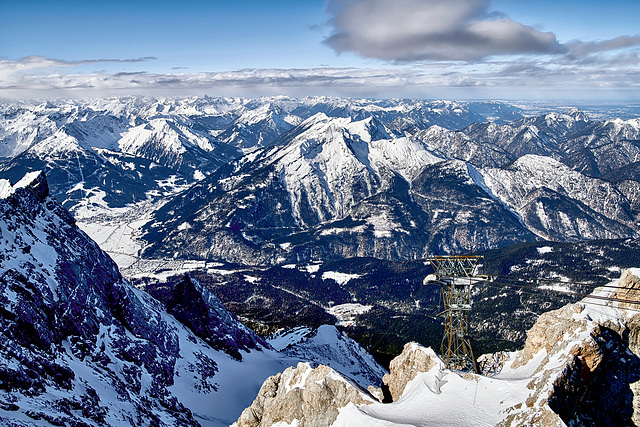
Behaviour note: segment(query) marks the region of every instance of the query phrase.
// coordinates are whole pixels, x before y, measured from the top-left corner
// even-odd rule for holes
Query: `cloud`
[[[133,72],[118,72],[112,75],[115,77],[121,77],[134,76],[143,74],[147,74],[146,73],[145,71],[137,71]]]
[[[64,87],[68,89],[84,88],[95,87],[95,85],[84,82],[82,83],[67,83],[72,79],[77,81],[83,78],[73,77],[61,73],[57,70],[90,64],[105,63],[139,63],[149,61],[156,59],[155,57],[146,57],[130,59],[88,59],[71,61],[45,57],[41,56],[28,56],[17,60],[0,59],[0,88],[20,88],[29,87],[38,81],[37,86],[45,88],[57,88]],[[115,77],[125,77],[132,74],[139,74],[145,72],[140,71],[132,73],[125,72],[114,74]],[[50,83],[55,80],[59,81],[56,83]]]
[[[18,73],[10,80],[0,80],[0,93],[9,98],[74,97],[89,97],[132,94],[164,96],[200,95],[204,93],[222,96],[242,96],[287,95],[294,96],[325,95],[363,97],[456,98],[500,98],[523,99],[541,97],[589,97],[623,93],[631,98],[640,96],[640,71],[626,69],[614,70],[596,68],[589,72],[575,65],[556,65],[534,61],[515,63],[509,61],[488,66],[463,65],[451,66],[425,66],[374,68],[341,68],[323,67],[304,69],[247,69],[232,71],[204,73],[167,73],[133,72],[82,74],[64,74]]]
[[[532,58],[516,61],[512,59],[481,63],[440,62],[373,68],[343,68],[323,66],[315,68],[283,69],[245,69],[232,71],[196,73],[182,72],[158,73],[139,70],[116,72],[75,73],[71,64],[84,64],[88,61],[66,61],[40,57],[30,57],[15,61],[0,60],[0,94],[6,98],[28,98],[89,97],[132,94],[163,96],[200,95],[204,93],[223,96],[289,95],[293,96],[326,95],[362,97],[460,98],[522,98],[557,97],[561,95],[584,97],[596,96],[602,98],[608,94],[615,99],[622,93],[631,99],[640,97],[640,71],[637,67],[638,55],[633,52],[612,51],[607,60],[597,52],[588,54],[579,60],[569,58],[569,54],[549,59]]]
[[[540,31],[489,11],[487,0],[330,0],[329,11],[333,16],[331,23],[335,32],[324,42],[338,52],[354,52],[364,57],[403,62],[408,61],[479,61],[492,56],[520,54],[544,54],[565,52],[566,48],[559,43],[553,33]]]
[[[82,96],[100,96],[123,93],[178,95],[189,93],[209,93],[240,96],[279,94],[298,96],[329,94],[343,96],[418,96],[416,89],[428,87],[475,87],[483,85],[471,76],[466,76],[459,73],[433,73],[430,68],[416,69],[398,67],[370,69],[319,67],[306,69],[246,69],[233,71],[204,73],[175,73],[161,74],[145,72],[129,72],[85,74],[62,74],[18,73],[9,80],[0,80],[0,88],[6,96],[17,98],[39,97]]]
[[[607,40],[590,42],[576,41],[570,42],[566,44],[570,54],[577,57],[582,57],[590,54],[622,49],[630,47],[639,46],[640,44],[640,35],[634,36],[622,36]]]
[[[330,22],[334,33],[324,41],[338,53],[352,52],[364,57],[402,63],[416,62],[420,63],[441,61],[487,62],[502,56],[524,55],[535,56],[555,56],[560,62],[579,64],[628,64],[633,62],[635,54],[608,55],[611,53],[640,46],[640,35],[631,36],[625,35],[607,40],[589,41],[577,40],[561,44],[552,32],[544,32],[509,19],[499,12],[489,11],[489,0],[330,0],[328,8],[333,17]]]
[[[157,57],[146,57],[130,59],[88,59],[71,61],[44,57],[42,56],[29,56],[16,60],[0,59],[0,78],[9,74],[28,70],[45,69],[68,67],[72,67],[90,64],[101,63],[137,63],[155,60]]]
[[[531,75],[537,75],[545,73],[549,70],[535,63],[527,62],[516,62],[505,67],[501,72],[504,75],[524,74]]]

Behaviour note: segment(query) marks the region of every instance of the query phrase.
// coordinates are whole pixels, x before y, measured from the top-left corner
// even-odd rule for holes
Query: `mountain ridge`
[[[373,117],[355,121],[349,118],[332,118],[318,112],[286,135],[277,146],[259,150],[232,163],[168,204],[145,229],[145,256],[165,256],[171,251],[185,258],[217,259],[250,264],[300,262],[312,256],[335,258],[353,256],[371,256],[392,259],[416,259],[431,253],[465,252],[542,238],[571,241],[590,239],[635,237],[638,232],[636,181],[625,181],[625,185],[583,175],[552,157],[526,154],[514,160],[503,158],[500,168],[445,155],[441,139],[434,147],[425,139],[396,137]],[[176,233],[172,220],[196,226],[202,252],[181,253],[179,246],[189,246],[189,232]],[[203,229],[243,248],[239,257],[227,258],[227,249],[201,241]],[[388,244],[400,244],[409,229],[412,234],[412,246],[393,252],[388,250]],[[559,134],[569,132],[566,122],[575,123],[573,116],[549,115],[543,122],[562,118]],[[560,205],[563,209],[559,217],[549,223],[542,205],[551,210]],[[188,205],[189,213],[181,220],[173,217]],[[450,131],[430,128],[433,133],[451,135]],[[469,230],[467,235],[454,229],[454,225]],[[364,246],[359,242],[372,238],[374,243]],[[496,165],[495,158],[488,156],[488,165]],[[262,255],[255,259],[256,248],[261,248]],[[394,218],[405,218],[402,226]],[[342,238],[351,240],[345,248]],[[474,151],[472,145],[463,149]]]
[[[371,256],[389,259],[416,259],[431,253],[467,252],[538,239],[573,240],[635,237],[640,229],[640,178],[636,168],[640,152],[640,119],[593,121],[577,108],[525,117],[527,109],[494,102],[474,102],[273,97],[252,99],[199,97],[176,99],[126,97],[87,101],[54,101],[44,104],[19,103],[1,106],[0,128],[3,146],[15,149],[30,140],[30,148],[2,164],[0,175],[17,181],[28,170],[46,169],[53,194],[79,218],[97,218],[145,203],[155,209],[145,228],[133,230],[145,257],[178,257],[270,265],[328,257]],[[31,128],[40,126],[44,129],[40,136]],[[552,219],[547,212],[562,209]],[[206,229],[210,236],[196,235]],[[406,234],[417,236],[411,243]],[[177,238],[183,248],[170,241]],[[461,224],[456,234],[454,223]]]

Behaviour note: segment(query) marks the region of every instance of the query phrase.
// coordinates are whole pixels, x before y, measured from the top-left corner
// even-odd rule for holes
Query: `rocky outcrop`
[[[640,356],[640,316],[636,315],[626,324],[629,330],[628,338],[629,348],[634,354]],[[636,381],[629,386],[633,394],[633,404],[632,404],[634,411],[632,417],[632,422],[636,425],[640,425],[640,381]]]
[[[335,376],[329,369],[313,369],[302,365],[271,378],[264,386],[251,408],[246,409],[237,425],[268,425],[278,422],[297,425],[329,425],[335,418],[318,411],[319,407],[328,408],[327,413],[338,415],[333,424],[341,426],[389,424],[416,425],[495,425],[504,427],[528,425],[545,426],[581,425],[586,426],[615,425],[637,425],[639,409],[640,359],[637,354],[640,341],[640,316],[620,302],[587,299],[544,314],[528,332],[525,346],[520,352],[499,354],[492,358],[494,369],[486,376],[448,370],[432,350],[413,343],[405,345],[403,352],[390,363],[390,372],[383,377],[383,390],[388,389],[388,400],[395,402],[389,406],[373,400],[363,403],[338,399],[336,404],[327,405],[332,395],[320,387]],[[598,296],[626,295],[637,286],[639,269],[624,273],[616,287],[598,288],[593,293]],[[371,388],[370,393],[378,397],[382,390]],[[464,407],[464,411],[451,410]]]
[[[114,262],[76,226],[72,216],[49,195],[47,181],[43,173],[29,173],[13,187],[5,180],[0,185],[3,189],[0,199],[0,335],[0,388],[3,392],[3,403],[16,402],[12,410],[32,419],[43,419],[55,425],[84,425],[111,424],[118,419],[139,425],[141,419],[160,424],[166,415],[180,425],[198,425],[193,416],[168,390],[174,383],[174,372],[180,353],[180,340],[175,326],[163,315],[157,302],[142,292],[136,290],[123,280]],[[112,399],[127,403],[114,412],[103,394],[106,388]],[[215,370],[215,362],[208,360],[206,366]],[[6,420],[0,414],[0,423]]]
[[[246,351],[263,347],[268,347],[267,343],[237,320],[232,314],[227,311],[221,301],[194,279],[186,274],[182,280],[175,284],[171,291],[171,295],[167,303],[167,311],[183,324],[188,327],[214,349],[224,351],[238,360],[242,360],[241,350]]]
[[[314,368],[308,363],[300,363],[295,367],[290,367],[283,372],[269,378],[265,381],[252,405],[245,409],[234,426],[241,427],[269,426],[279,422],[296,425],[302,427],[307,426],[322,427],[331,425],[337,417],[340,409],[351,403],[356,405],[373,403],[375,399],[365,391],[349,380],[327,366],[321,365]]]
[[[594,300],[586,299],[583,303],[573,304],[541,315],[532,329],[528,332],[525,346],[506,367],[510,369],[521,369],[531,372],[532,381],[527,386],[531,391],[523,406],[510,408],[509,415],[501,425],[520,425],[524,420],[543,419],[555,426],[558,422],[551,413],[567,424],[584,425],[632,425],[638,422],[638,383],[640,379],[640,359],[638,355],[637,339],[640,334],[640,317],[619,308],[628,308],[630,304],[622,302],[608,302],[606,308],[595,308],[589,304]],[[614,291],[602,288],[594,292],[601,296],[630,299],[640,281],[636,275],[637,269],[624,272]]]
[[[573,314],[581,314],[585,306],[579,305],[567,305],[560,309],[544,313],[540,316],[533,327],[528,331],[525,346],[522,350],[518,352],[511,366],[512,369],[517,369],[527,364],[543,349],[548,356],[553,355],[558,351],[557,345],[565,335],[571,336],[575,336],[577,331],[586,329],[587,325],[582,322],[574,321]],[[545,363],[540,363],[541,367]]]
[[[320,365],[313,369],[309,363],[301,363],[267,379],[251,406],[245,409],[235,425],[239,427],[256,426],[268,426],[279,422],[301,426],[329,426],[335,421],[341,409],[350,404],[363,406],[381,402],[384,398],[383,390],[390,392],[393,401],[399,400],[408,384],[420,374],[437,369],[433,377],[426,380],[434,393],[439,393],[440,388],[446,381],[442,380],[444,365],[435,352],[416,343],[408,343],[401,354],[391,362],[390,373],[384,375],[382,389],[377,389],[370,385],[368,392],[353,382],[327,366]]]
[[[631,301],[640,301],[640,269],[629,269],[624,271],[619,280],[619,288],[614,291],[611,296],[615,299]],[[623,302],[619,302],[619,306],[627,308],[636,309],[638,308],[638,304]]]
[[[334,325],[323,325],[316,329],[311,329],[304,327],[295,328],[275,334],[269,338],[270,342],[283,354],[299,360],[313,361],[327,366],[339,372],[365,388],[382,385],[382,378],[387,371],[376,362],[372,355],[365,351],[357,342],[350,338],[344,331],[339,331]]]
[[[408,383],[414,379],[420,373],[427,372],[436,366],[444,367],[443,363],[431,348],[426,348],[416,343],[406,343],[402,353],[391,361],[390,366],[390,372],[384,375],[383,380],[384,385],[388,388],[393,401],[397,401],[402,395]]]
[[[566,424],[583,425],[634,425],[633,415],[637,412],[634,407],[634,395],[631,385],[640,381],[640,357],[630,352],[623,338],[617,332],[599,325],[591,332],[590,337],[583,345],[572,348],[565,368],[553,382],[553,388],[548,398],[549,407],[561,417]]]

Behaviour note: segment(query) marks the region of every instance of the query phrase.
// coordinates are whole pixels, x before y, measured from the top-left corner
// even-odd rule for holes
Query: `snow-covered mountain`
[[[215,351],[164,311],[160,304],[122,279],[115,264],[83,233],[77,229],[71,216],[48,195],[47,181],[42,174],[32,173],[13,186],[2,180],[1,221],[3,252],[1,263],[3,307],[2,383],[5,393],[1,417],[5,420],[46,420],[52,423],[80,422],[87,425],[168,424],[198,425],[197,419],[206,414],[195,414],[183,405],[188,399],[211,396],[221,385],[217,372],[236,363],[225,352],[238,352],[236,344],[230,342]],[[252,345],[237,347],[245,351],[260,348],[256,337],[246,330],[239,329]]]
[[[548,114],[543,122],[549,139],[520,138],[518,144],[513,143],[519,128],[533,125],[489,125],[483,131],[503,135],[485,143],[468,129],[456,132],[435,126],[411,136],[398,136],[375,116],[359,120],[317,113],[280,138],[278,145],[256,151],[226,166],[165,205],[146,227],[146,256],[176,256],[199,259],[219,259],[250,264],[296,262],[312,259],[329,259],[363,256],[391,259],[421,258],[430,253],[465,252],[543,238],[564,241],[634,237],[640,228],[639,181],[627,178],[616,182],[583,174],[562,163],[560,138],[588,127],[588,121],[575,110],[566,115]],[[629,121],[626,128],[634,129],[635,121]],[[551,151],[543,149],[545,145],[556,147]]]
[[[197,128],[197,124],[184,117],[142,119],[128,111],[95,109],[81,104],[63,104],[58,106],[48,104],[44,106],[14,106],[9,120],[2,121],[5,127],[4,143],[9,144],[26,138],[25,143],[16,143],[12,149],[13,157],[3,163],[2,177],[16,181],[27,171],[44,170],[48,173],[52,194],[73,211],[92,203],[105,208],[116,208],[172,191],[169,187],[178,188],[202,178],[213,169],[238,156],[239,152]],[[30,131],[30,137],[23,136]]]
[[[312,310],[332,319],[325,311],[336,303],[355,303],[356,289],[322,274],[305,282],[313,293],[297,288],[293,271],[282,284],[278,271],[263,266],[295,264],[310,271],[309,261],[365,257],[393,260],[416,259],[436,253],[458,253],[541,239],[572,241],[600,238],[637,237],[640,230],[639,119],[593,121],[577,110],[521,118],[523,110],[503,104],[321,98],[292,99],[281,97],[259,99],[215,98],[154,99],[133,97],[83,101],[0,104],[0,149],[4,157],[0,185],[0,288],[3,349],[0,353],[0,419],[33,424],[38,417],[50,423],[117,424],[179,424],[228,425],[250,404],[264,378],[304,361],[268,383],[283,394],[270,403],[276,408],[289,390],[306,389],[303,384],[375,403],[376,390],[365,390],[383,372],[355,343],[332,327],[283,334],[284,350],[276,351],[231,316],[198,274],[178,278],[160,303],[130,285],[103,251],[75,227],[74,220],[53,198],[63,202],[82,222],[115,252],[132,243],[122,254],[143,267],[149,256],[166,272],[181,259],[205,267],[221,260],[254,265],[256,273],[218,271],[232,285],[242,284],[242,296],[231,300],[278,303],[275,290],[290,295],[299,311]],[[377,281],[375,304],[391,291],[406,296],[410,281]],[[425,380],[432,388],[441,385],[444,371],[440,368]],[[366,416],[396,420],[394,415],[377,408]],[[570,392],[557,399],[558,408],[574,405]],[[275,286],[258,293],[263,272]],[[47,170],[49,183],[39,174],[22,175],[34,169]],[[490,307],[508,300],[491,296]],[[142,226],[145,240],[132,242]],[[357,274],[345,267],[344,273],[357,282]],[[513,402],[513,414],[526,411]],[[370,313],[392,313],[375,306]],[[463,377],[451,382],[468,387]],[[315,398],[301,391],[305,403]],[[492,381],[477,380],[491,389]],[[112,224],[101,229],[104,218]]]
[[[263,147],[272,145],[280,135],[290,130],[301,121],[300,117],[288,113],[280,107],[265,103],[256,108],[245,111],[226,129],[217,135],[221,140],[232,146],[248,150],[258,147]]]
[[[0,353],[0,422],[4,425],[145,425],[208,425],[212,426],[229,425],[249,403],[264,379],[287,366],[314,361],[289,346],[290,354],[279,353],[234,318],[214,295],[188,276],[173,288],[166,306],[124,280],[114,262],[76,226],[73,218],[49,193],[48,183],[43,173],[33,172],[14,184],[0,179],[0,301],[1,346]],[[331,346],[348,348],[361,356],[362,349],[346,337],[334,334]],[[353,371],[372,369],[373,361],[358,370],[359,361],[346,353],[347,360],[354,360]]]
[[[85,100],[55,100],[43,102],[24,101],[0,104],[0,157],[6,159],[1,167],[2,177],[16,181],[27,171],[45,170],[49,177],[52,194],[74,212],[88,199],[106,208],[117,208],[146,199],[156,199],[167,192],[168,182],[175,189],[201,179],[222,165],[256,148],[279,144],[280,138],[304,120],[322,111],[333,117],[377,117],[401,133],[414,129],[423,129],[434,121],[453,130],[486,118],[474,110],[483,109],[486,114],[499,112],[496,117],[517,115],[517,108],[495,103],[479,104],[401,100],[356,100],[320,97],[297,100],[285,97],[251,99],[233,98],[213,98],[205,96],[188,98],[166,98],[126,97]],[[164,169],[150,171],[159,165]]]
[[[464,162],[447,162],[437,156],[425,145],[405,137],[397,138],[374,117],[352,122],[351,118],[330,118],[319,112],[291,132],[285,144],[260,150],[224,167],[163,206],[146,227],[147,255],[162,256],[177,254],[188,258],[220,259],[248,263],[268,263],[295,262],[314,257],[322,259],[355,256],[370,256],[395,259],[423,257],[428,251],[463,250],[499,245],[499,241],[516,241],[535,238],[501,203],[493,200],[479,187],[475,185]],[[468,204],[480,209],[461,212],[459,207]],[[460,198],[453,208],[446,200]],[[451,221],[459,215],[466,221]]]
[[[154,118],[143,124],[127,129],[117,141],[116,151],[151,160],[159,164],[179,171],[186,175],[199,175],[204,177],[204,173],[216,168],[239,154],[207,134],[197,130],[195,123],[185,119],[179,120],[175,118]]]
[[[9,158],[19,154],[27,149],[33,144],[54,134],[60,126],[66,123],[69,117],[75,115],[76,109],[74,105],[55,106],[50,101],[25,105],[13,103],[0,105],[0,112],[2,119],[0,123],[0,156]]]
[[[157,201],[153,209],[171,200],[151,216],[137,249],[145,246],[144,257],[164,256],[263,264],[368,256],[389,259],[416,259],[432,253],[466,252],[539,239],[566,241],[636,236],[640,226],[640,119],[593,121],[577,108],[524,118],[525,109],[498,102],[472,102],[275,97],[254,99],[197,97],[164,99],[127,97],[96,100],[2,104],[0,122],[3,154],[15,156],[2,163],[0,175],[16,182],[27,170],[47,170],[52,193],[79,218],[111,214],[118,208],[141,211],[140,201]],[[174,194],[188,187],[188,191],[173,198]]]
[[[554,158],[576,171],[592,177],[614,179],[615,175],[620,174],[627,168],[640,160],[640,119],[620,120],[592,121],[582,112],[574,108],[565,113],[550,113],[539,116],[524,118],[502,126],[494,123],[476,123],[459,132],[458,139],[466,136],[476,144],[492,147],[510,156],[504,159],[508,162],[529,154]],[[507,163],[491,165],[479,159],[469,158],[471,162],[480,167],[496,166],[501,167]]]
[[[634,235],[634,230],[638,230],[639,211],[633,207],[638,205],[640,182],[630,181],[628,186],[618,186],[608,181],[586,176],[551,158],[533,155],[525,155],[507,167],[503,168],[488,168],[483,171],[483,182],[493,196],[499,199],[520,215],[527,226],[538,235],[550,240],[563,240],[567,241],[615,238]]]

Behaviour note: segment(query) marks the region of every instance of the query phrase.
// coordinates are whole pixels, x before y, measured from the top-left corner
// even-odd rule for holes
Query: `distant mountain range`
[[[108,212],[144,200],[164,200],[142,230],[143,257],[170,257],[227,261],[248,264],[273,264],[367,256],[391,260],[424,258],[428,254],[459,253],[542,239],[565,241],[636,237],[640,228],[640,119],[593,121],[578,109],[527,117],[527,110],[504,103],[397,100],[362,100],[320,97],[299,99],[280,97],[256,99],[212,98],[159,99],[131,97],[86,101],[4,104],[0,106],[0,152],[7,157],[0,167],[0,176],[16,181],[28,170],[46,170],[52,193],[77,216]]]
[[[145,227],[146,256],[175,256],[193,259],[220,259],[248,264],[273,264],[365,256],[387,259],[416,259],[435,253],[458,253],[504,246],[512,243],[540,239],[571,241],[637,236],[640,224],[640,178],[635,160],[640,154],[640,121],[590,122],[582,113],[574,109],[566,114],[551,114],[503,125],[492,124],[472,125],[455,132],[435,125],[409,136],[400,136],[374,116],[359,120],[317,114],[280,137],[277,144],[256,151],[226,165],[164,205]]]

